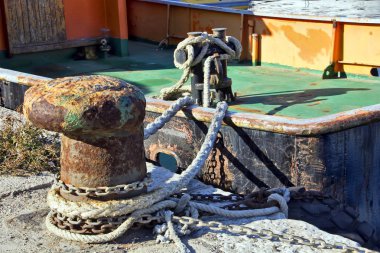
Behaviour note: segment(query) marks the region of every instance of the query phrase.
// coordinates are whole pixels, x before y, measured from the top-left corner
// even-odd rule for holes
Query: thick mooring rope
[[[175,116],[177,112],[183,108],[185,106],[191,105],[193,104],[193,100],[191,97],[187,96],[186,97],[180,98],[173,103],[171,105],[162,115],[157,118],[151,123],[146,126],[144,130],[144,139],[148,139],[151,135],[155,133],[161,128],[168,122],[169,122],[171,118]]]
[[[90,200],[83,202],[74,202],[67,200],[61,196],[58,189],[54,185],[48,194],[48,204],[52,211],[47,215],[46,222],[47,229],[56,235],[69,240],[79,241],[89,243],[101,243],[114,240],[122,235],[144,214],[152,214],[161,210],[174,209],[179,212],[185,208],[191,211],[191,215],[197,219],[199,210],[228,217],[237,218],[270,215],[281,211],[287,214],[287,208],[286,201],[280,194],[274,193],[267,200],[276,200],[281,208],[275,207],[271,207],[262,209],[234,211],[226,210],[218,207],[190,201],[189,197],[178,200],[167,199],[173,194],[178,192],[189,184],[190,180],[195,177],[203,166],[212,149],[226,112],[228,107],[224,101],[217,105],[216,112],[211,123],[207,134],[199,152],[196,157],[190,165],[178,178],[167,183],[162,187],[146,194],[129,199],[104,201]],[[125,221],[116,229],[110,233],[98,235],[88,235],[75,233],[56,227],[53,221],[53,211],[61,214],[70,218],[93,219],[105,217],[116,217],[130,214],[129,218]],[[175,103],[159,118],[149,126],[146,136],[153,134],[160,128],[182,107],[192,103],[191,98],[182,98]],[[186,247],[180,242],[172,226],[170,232],[172,240],[174,240],[182,252],[187,252]]]
[[[132,213],[130,217],[118,228],[114,231],[110,233],[102,235],[85,235],[72,233],[68,231],[62,230],[54,226],[52,222],[50,213],[46,221],[48,229],[55,234],[64,238],[77,241],[96,243],[106,242],[114,239],[125,233],[141,214],[152,213],[151,209],[157,203],[167,198],[174,193],[178,192],[190,182],[204,165],[206,160],[210,153],[216,139],[217,134],[220,129],[223,119],[228,107],[225,102],[220,102],[217,107],[215,115],[211,123],[204,142],[196,157],[187,169],[181,174],[177,180],[168,183],[163,187],[159,189],[137,197],[125,200],[114,200],[105,202],[101,201],[91,200],[84,202],[74,202],[64,199],[54,187],[49,191],[47,200],[50,209],[71,218],[78,217],[85,219],[90,218],[115,217],[125,215]]]
[[[165,215],[164,213],[166,224],[167,222],[167,227],[169,234],[170,239],[176,244],[178,248],[180,253],[190,253],[190,250],[185,246],[187,245],[183,244],[176,232],[174,226],[172,219],[173,215],[173,212],[169,211],[165,211]]]
[[[184,71],[179,81],[174,85],[168,88],[165,88],[161,90],[159,98],[167,100],[173,99],[180,92],[182,87],[188,79],[190,74],[190,68],[200,63],[206,54],[210,44],[215,44],[224,50],[226,54],[222,54],[218,57],[223,60],[234,59],[239,59],[242,51],[242,46],[239,40],[231,36],[226,37],[228,43],[234,44],[235,50],[231,48],[222,40],[206,33],[203,33],[199,36],[188,38],[179,43],[174,53],[174,63],[176,67]],[[208,85],[210,76],[209,71],[211,60],[207,59],[204,65],[204,79],[205,85],[203,97],[203,106],[207,108],[209,104],[208,100],[209,96],[209,85]],[[202,50],[195,58],[193,44],[202,43]],[[208,74],[205,73],[208,68]],[[205,103],[205,99],[207,99],[206,106]],[[207,58],[214,57],[215,56],[211,56]]]

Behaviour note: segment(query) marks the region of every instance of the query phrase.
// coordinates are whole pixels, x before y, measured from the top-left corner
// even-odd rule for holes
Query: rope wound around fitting
[[[103,201],[92,199],[82,202],[71,201],[62,197],[59,190],[55,188],[51,189],[48,194],[47,201],[51,211],[46,220],[46,225],[49,231],[61,237],[71,240],[93,243],[98,243],[107,242],[116,239],[130,229],[132,225],[140,220],[143,215],[156,213],[158,211],[170,208],[174,209],[177,205],[176,201],[166,200],[171,195],[179,192],[188,185],[191,179],[195,177],[203,166],[213,147],[224,117],[228,107],[227,103],[220,103],[217,108],[204,142],[194,161],[189,166],[177,179],[166,183],[160,188],[138,196],[126,199]],[[55,217],[54,213],[59,213],[59,217],[64,217],[64,222],[69,221],[83,221],[88,225],[95,225],[104,220],[109,221],[114,224],[119,222],[119,224],[115,230],[105,234],[87,234],[75,233],[79,230],[86,229],[86,225],[73,231],[69,225],[60,223]],[[106,227],[95,227],[92,231],[98,231],[104,229],[110,224],[104,224]],[[120,225],[121,219],[125,219]],[[185,102],[191,102],[185,99]]]
[[[178,44],[176,49],[174,52],[174,65],[179,69],[183,70],[183,73],[180,79],[175,85],[161,90],[159,98],[166,100],[172,100],[182,96],[183,93],[187,93],[191,90],[183,89],[183,86],[187,81],[190,75],[190,69],[208,58],[209,48],[213,45],[215,45],[222,49],[223,53],[219,56],[222,59],[228,60],[233,59],[239,59],[242,52],[242,46],[239,40],[231,36],[226,36],[226,42],[210,34],[204,32],[197,36],[195,32],[189,37]],[[209,86],[210,73],[205,71],[204,78],[205,86]],[[195,54],[194,45],[201,45],[201,49],[197,56]],[[210,68],[209,63],[203,65],[205,69]],[[205,106],[203,103],[203,106],[208,107],[208,102]],[[231,48],[228,44],[233,45]]]
[[[171,210],[176,214],[197,219],[200,211],[235,218],[262,216],[268,216],[281,212],[280,208],[276,207],[265,208],[258,210],[244,210],[234,211],[221,208],[217,206],[200,203],[191,200],[191,196],[185,195],[178,199],[173,197],[188,185],[191,179],[195,177],[204,165],[213,147],[228,106],[224,101],[217,105],[215,114],[201,148],[196,157],[186,170],[174,179],[162,184],[160,188],[148,192],[132,198],[115,200],[103,201],[92,199],[82,202],[71,201],[62,197],[60,193],[60,187],[53,187],[48,194],[48,205],[52,209],[46,219],[46,226],[50,232],[65,239],[90,243],[102,243],[114,240],[121,236],[136,224],[145,224],[153,222],[159,223],[166,222],[169,233],[169,239],[175,242],[182,251],[187,251],[178,238],[177,233],[185,235],[189,233],[191,226],[184,224],[183,226],[179,224],[174,227],[167,211]],[[154,134],[164,122],[157,122],[156,127],[148,127],[144,131]],[[173,103],[182,107],[192,102],[188,97]],[[228,199],[235,201],[242,200],[233,195]],[[224,200],[229,197],[216,196],[219,199]],[[168,110],[176,110],[177,105]],[[89,189],[90,192],[102,189]],[[173,115],[167,112],[162,115]],[[195,200],[200,200],[198,194]],[[166,122],[168,117],[164,117]],[[215,200],[215,195],[211,198]]]

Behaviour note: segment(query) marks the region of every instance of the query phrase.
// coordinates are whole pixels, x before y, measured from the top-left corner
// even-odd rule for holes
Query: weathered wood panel
[[[51,49],[56,46],[57,43],[62,43],[66,41],[66,34],[64,12],[64,8],[62,0],[6,0],[4,1],[10,53],[31,52]]]

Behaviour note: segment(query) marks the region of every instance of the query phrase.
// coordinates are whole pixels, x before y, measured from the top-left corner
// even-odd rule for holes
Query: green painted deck
[[[233,91],[237,91],[238,97],[236,102],[229,107],[231,111],[250,112],[299,118],[309,118],[318,117],[380,103],[380,78],[356,79],[344,79],[322,80],[321,74],[315,74],[295,69],[288,69],[276,67],[257,67],[241,64],[232,64],[228,69],[228,75],[233,79]],[[37,60],[33,58],[33,64],[26,64],[22,65],[11,63],[17,59],[10,60],[10,68],[20,71],[50,77],[58,77],[85,74],[103,74],[121,78],[140,87],[147,96],[157,95],[160,89],[174,84],[179,78],[182,72],[174,67],[172,60],[173,49],[156,50],[156,46],[146,43],[130,41],[130,57],[111,57],[104,59],[81,61],[75,61],[68,58],[58,59],[52,63],[48,59],[44,58]]]

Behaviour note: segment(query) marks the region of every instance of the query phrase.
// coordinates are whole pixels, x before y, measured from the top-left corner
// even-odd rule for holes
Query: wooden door
[[[57,48],[66,41],[66,33],[63,0],[4,0],[6,21],[8,34],[9,48],[11,54],[41,51]]]

